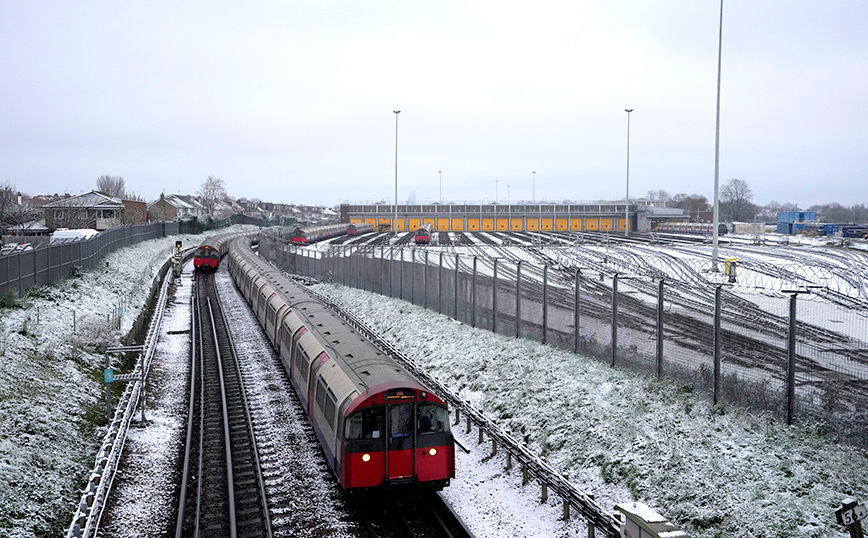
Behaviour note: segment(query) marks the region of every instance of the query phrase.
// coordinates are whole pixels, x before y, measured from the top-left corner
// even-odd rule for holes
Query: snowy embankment
[[[95,451],[103,438],[96,423],[101,423],[104,410],[102,372],[105,347],[119,344],[121,337],[128,332],[144,303],[152,281],[161,266],[172,254],[176,240],[182,240],[185,247],[198,245],[207,235],[180,235],[148,241],[116,251],[105,258],[100,268],[29,292],[19,307],[0,310],[0,537],[61,536],[69,524],[88,471],[93,467]],[[127,305],[121,319],[121,330],[107,322],[121,304]]]
[[[484,330],[473,329],[408,303],[334,285],[319,285],[317,289],[337,299],[368,322],[442,382],[481,409],[556,468],[569,475],[577,485],[601,499],[646,502],[688,530],[693,538],[730,537],[812,538],[845,536],[844,528],[835,523],[834,510],[846,496],[868,501],[868,453],[862,448],[840,445],[808,429],[789,428],[767,415],[753,416],[728,405],[713,406],[670,382],[661,382],[613,369],[598,362],[528,341],[496,335]],[[634,499],[616,498],[626,487]]]

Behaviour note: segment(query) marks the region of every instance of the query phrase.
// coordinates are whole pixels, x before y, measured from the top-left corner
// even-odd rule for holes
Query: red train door
[[[414,447],[413,412],[412,403],[389,404],[389,435],[387,447],[387,479],[413,478],[415,474]]]

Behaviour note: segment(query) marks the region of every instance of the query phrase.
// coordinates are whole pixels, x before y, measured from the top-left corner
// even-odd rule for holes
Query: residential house
[[[68,196],[60,200],[48,203],[42,206],[46,226],[51,229],[63,227],[76,229],[81,228],[91,228],[100,231],[120,225],[122,221],[124,206],[123,201],[94,190],[77,196]]]
[[[161,194],[159,199],[149,205],[147,209],[148,216],[151,221],[169,221],[180,219],[201,218],[207,213],[205,209],[193,196],[187,195],[173,194],[167,195]]]

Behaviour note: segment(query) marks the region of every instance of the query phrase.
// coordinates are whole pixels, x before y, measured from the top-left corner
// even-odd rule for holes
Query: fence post
[[[454,318],[457,322],[458,318],[458,291],[459,269],[459,254],[456,254],[455,257],[454,285]]]
[[[442,305],[443,289],[442,285],[443,279],[443,259],[444,253],[441,251],[439,255],[438,283],[438,313],[442,315]]]
[[[789,311],[788,352],[787,387],[787,424],[791,426],[795,413],[795,380],[796,358],[796,316],[797,294],[793,293],[790,298]]]
[[[580,305],[580,294],[581,272],[581,268],[576,269],[575,278],[575,290],[574,323],[574,352],[579,353],[580,333],[580,314],[581,310]]]
[[[492,332],[496,334],[497,332],[497,316],[498,312],[497,303],[497,298],[498,270],[498,259],[494,257],[493,264],[493,286],[492,293],[493,291],[492,310]]]
[[[547,344],[548,308],[548,265],[546,264],[543,268],[543,292],[542,315],[542,343]]]
[[[721,286],[717,286],[715,290],[714,322],[713,320],[714,328],[713,385],[713,402],[716,406],[720,399],[720,380],[721,358]]]
[[[424,259],[423,279],[424,299],[424,308],[428,310],[428,297],[429,293],[428,286],[428,266],[429,252],[426,248]]]
[[[411,273],[410,278],[411,286],[411,304],[415,304],[415,291],[416,287],[415,284],[417,281],[415,277],[416,267],[416,248],[413,247],[411,257]]]
[[[614,367],[616,363],[617,341],[618,308],[618,274],[616,273],[613,278],[612,299],[612,318],[611,337],[612,343],[611,366]]]
[[[389,296],[394,298],[393,287],[393,280],[394,280],[393,276],[394,268],[394,247],[391,247],[390,250],[389,276]]]
[[[663,367],[663,351],[664,339],[663,328],[664,304],[664,280],[661,279],[658,286],[657,317],[657,336],[656,349],[657,375],[658,379],[662,379]]]
[[[516,331],[515,335],[517,339],[520,337],[521,309],[521,265],[522,261],[521,260],[517,262],[516,271],[516,315],[515,319],[516,325]]]
[[[472,269],[471,292],[471,326],[476,329],[477,295],[476,281],[477,279],[477,256],[474,256],[473,259]]]
[[[386,269],[385,254],[385,246],[381,245],[380,260],[380,265],[381,271],[378,273],[381,279],[380,293],[384,296],[386,295],[385,288],[385,279],[384,277],[387,273]]]
[[[400,254],[400,261],[398,265],[399,275],[399,299],[404,300],[403,293],[403,254],[404,250],[402,246],[397,250]]]

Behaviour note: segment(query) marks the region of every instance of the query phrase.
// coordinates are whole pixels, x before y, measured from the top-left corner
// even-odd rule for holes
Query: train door
[[[394,479],[411,478],[415,475],[414,448],[415,441],[413,427],[413,403],[400,403],[388,405],[388,430],[389,434],[387,448],[387,479]]]

